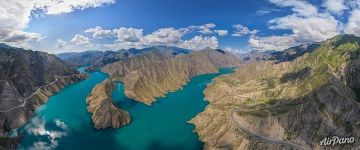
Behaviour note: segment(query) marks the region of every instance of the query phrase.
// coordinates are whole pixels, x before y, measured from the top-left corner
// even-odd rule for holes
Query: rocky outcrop
[[[288,62],[262,62],[245,65],[235,73],[219,77],[204,91],[206,98],[210,103],[205,110],[190,121],[196,125],[195,131],[199,134],[201,140],[205,142],[205,149],[284,149],[288,148],[303,149],[348,149],[360,147],[358,140],[351,144],[346,144],[324,147],[320,145],[320,141],[327,137],[331,138],[335,136],[360,138],[360,107],[358,94],[359,84],[358,71],[360,67],[359,63],[360,59],[360,39],[352,35],[344,35],[335,37],[324,42],[320,47],[309,53]]]
[[[123,81],[125,88],[125,94],[130,98],[146,104],[150,105],[154,102],[156,97],[162,97],[168,92],[177,90],[187,83],[192,77],[203,74],[216,73],[219,68],[239,66],[239,62],[238,58],[230,53],[220,50],[204,50],[202,51],[196,51],[190,54],[173,57],[169,57],[165,56],[160,53],[151,53],[131,58],[127,61],[110,64],[102,68],[102,71],[108,73],[113,80]]]
[[[113,82],[108,79],[101,83],[95,86],[95,87],[92,91],[88,96],[86,101],[88,110],[92,115],[92,120],[96,129],[105,129],[110,127],[114,128],[118,128],[123,126],[129,124],[131,120],[129,113],[119,108],[112,101],[111,95],[112,91],[115,86]]]

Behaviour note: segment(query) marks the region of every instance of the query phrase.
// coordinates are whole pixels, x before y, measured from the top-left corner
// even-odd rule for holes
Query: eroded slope
[[[246,65],[233,74],[220,76],[205,91],[206,98],[210,103],[204,111],[190,121],[195,124],[201,140],[205,142],[205,149],[282,149],[286,148],[305,149],[325,149],[319,145],[322,138],[335,136],[360,138],[360,107],[358,94],[360,85],[359,81],[360,57],[359,38],[351,35],[344,35],[335,37],[326,41],[316,50],[292,61],[283,63],[263,62]],[[334,147],[326,147],[332,149],[348,149],[358,147],[360,143],[356,141],[352,144],[338,145]]]

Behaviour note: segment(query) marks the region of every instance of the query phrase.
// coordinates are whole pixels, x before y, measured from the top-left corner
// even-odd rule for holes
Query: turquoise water
[[[122,83],[118,83],[112,94],[115,103],[131,114],[132,118],[131,124],[119,129],[95,130],[91,121],[91,117],[86,108],[86,98],[96,84],[107,78],[106,74],[99,72],[92,72],[88,79],[66,87],[57,94],[51,97],[47,103],[37,109],[35,117],[19,131],[25,135],[19,149],[84,149],[88,150],[105,149],[120,149],[139,150],[146,149],[153,150],[172,149],[191,150],[202,149],[203,143],[198,140],[198,135],[193,132],[194,126],[186,122],[204,109],[207,104],[203,99],[204,98],[203,91],[208,83],[215,77],[233,71],[230,69],[221,69],[220,73],[214,74],[202,75],[194,78],[182,89],[168,94],[164,97],[159,99],[152,106],[148,106],[129,99],[124,95]]]

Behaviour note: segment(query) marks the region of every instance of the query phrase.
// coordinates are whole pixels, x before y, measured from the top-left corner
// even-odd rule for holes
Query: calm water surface
[[[208,83],[215,77],[223,74],[232,72],[232,69],[221,69],[219,73],[198,76],[194,78],[182,89],[168,94],[162,98],[158,98],[156,102],[152,106],[148,106],[129,99],[124,95],[123,88],[123,84],[118,83],[112,94],[115,103],[131,114],[132,118],[131,124],[122,128],[118,129],[95,130],[91,121],[91,117],[86,108],[86,98],[94,86],[107,78],[106,74],[99,72],[92,72],[88,79],[66,87],[57,94],[51,97],[47,103],[37,109],[36,115],[30,122],[18,131],[24,133],[24,138],[19,149],[79,149],[94,150],[101,149],[105,150],[110,149],[139,150],[147,149],[162,150],[174,149],[185,150],[193,150],[202,149],[203,143],[198,140],[198,135],[193,132],[194,126],[186,122],[195,116],[204,109],[207,104],[204,100],[203,91]],[[82,72],[85,69],[81,68]]]

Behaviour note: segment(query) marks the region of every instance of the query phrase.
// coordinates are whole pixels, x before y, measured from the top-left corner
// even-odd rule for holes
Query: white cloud
[[[112,31],[110,30],[103,30],[102,27],[98,26],[94,27],[96,28],[90,28],[85,31],[85,33],[93,33],[92,36],[93,37],[99,39],[101,39],[107,37],[112,37],[114,35]]]
[[[284,7],[292,7],[292,10],[296,15],[301,16],[307,17],[308,16],[313,16],[318,14],[318,9],[313,5],[312,5],[306,1],[298,0],[271,0],[269,1],[279,6]]]
[[[63,138],[61,137],[67,136],[67,125],[59,120],[56,120],[54,121],[56,125],[62,129],[62,131],[58,130],[47,130],[45,127],[45,121],[42,119],[36,117],[36,118],[31,119],[30,123],[25,126],[25,129],[27,133],[35,136],[43,136],[47,137],[49,141],[47,142],[41,141],[35,142],[33,146],[27,149],[32,149],[36,150],[40,149],[43,150],[52,149],[58,146],[58,138]]]
[[[189,40],[186,40],[182,42],[179,46],[180,47],[193,50],[202,50],[208,48],[212,48],[214,49],[218,47],[218,41],[216,37],[214,36],[210,37],[196,36],[195,37]]]
[[[3,0],[0,4],[0,41],[12,45],[23,45],[33,41],[38,41],[45,37],[37,33],[28,32],[22,31],[27,27],[30,20],[32,14],[36,15],[33,10],[37,10],[37,12],[42,12],[46,14],[51,14],[51,15],[71,12],[77,9],[81,10],[86,8],[102,6],[104,4],[109,4],[114,2],[114,0],[27,0],[23,1],[9,0]]]
[[[115,0],[33,0],[35,1],[34,6],[35,9],[39,9],[43,11],[46,14],[50,15],[54,15],[63,13],[67,13],[71,12],[75,10],[82,10],[88,8],[93,8],[102,6],[105,4],[111,4],[115,2]]]
[[[179,29],[180,32],[181,30],[181,33],[186,34],[194,32],[199,32],[203,34],[211,34],[215,31],[211,30],[216,27],[216,24],[212,23],[207,23],[207,24],[196,26],[198,25],[193,25],[188,27]]]
[[[211,29],[217,26],[213,23],[209,23],[201,26],[199,26],[200,31],[198,32],[205,34],[210,34],[214,32],[211,30]]]
[[[88,47],[92,46],[91,42],[90,44],[89,38],[86,37],[82,35],[75,35],[71,40],[71,42],[75,43],[76,45]]]
[[[292,36],[288,36],[286,35],[284,36],[276,36],[260,37],[252,36],[249,40],[249,47],[254,50],[266,51],[267,50],[283,50],[290,47],[298,44],[294,39]]]
[[[143,29],[130,28],[126,28],[122,27],[118,29],[114,29],[113,31],[117,37],[118,38],[117,41],[122,42],[140,42],[143,38]]]
[[[233,27],[235,30],[233,34],[231,35],[234,36],[238,36],[236,37],[244,35],[249,35],[247,34],[253,35],[259,32],[257,31],[259,30],[251,30],[247,27],[240,24],[235,24],[237,25],[233,25]]]
[[[66,124],[60,120],[58,119],[57,119],[54,121],[56,125],[57,126],[63,129],[67,129],[68,128]]]
[[[269,1],[281,7],[290,7],[293,13],[289,15],[283,17],[275,18],[269,21],[269,28],[273,30],[290,30],[292,34],[287,34],[278,36],[258,37],[252,36],[249,40],[249,45],[252,49],[261,50],[283,50],[292,46],[305,43],[322,41],[332,37],[341,33],[341,22],[337,21],[333,16],[326,12],[320,13],[316,7],[306,1],[294,0],[271,0]]]
[[[338,14],[342,14],[345,9],[347,9],[346,4],[345,6],[345,1],[343,0],[325,0],[323,6],[324,4],[324,8],[325,6],[327,10],[333,13]]]
[[[40,34],[22,31],[22,29],[26,28],[30,20],[30,16],[33,5],[33,1],[12,1],[14,0],[9,1],[5,0],[7,1],[2,1],[0,4],[0,42],[4,42],[10,44],[16,45],[17,44],[22,44],[31,41],[37,41],[41,39],[42,37]]]
[[[247,53],[247,51],[234,48],[230,47],[225,47],[224,50],[227,51],[228,51],[235,54]]]
[[[228,30],[214,30],[214,32],[218,34],[220,36],[224,36],[228,35]]]
[[[350,34],[355,34],[356,36],[360,36],[360,10],[356,10],[352,11],[350,16],[348,20],[348,22],[345,28],[345,33]]]
[[[319,14],[315,16],[303,17],[302,17],[295,15],[290,15],[285,17],[277,18],[274,19],[268,22],[271,24],[270,29],[288,29],[292,31],[293,33],[292,37],[298,42],[300,43],[313,42],[321,41],[332,37],[340,33],[340,27],[339,23],[333,16],[326,14]]]
[[[268,14],[274,12],[280,12],[281,10],[280,9],[270,8],[262,8],[256,11],[256,15],[259,15],[260,16]]]
[[[65,42],[65,41],[61,39],[57,39],[57,43],[56,47],[60,49],[65,49],[69,46],[67,46],[67,42]]]
[[[183,35],[180,31],[173,28],[161,28],[154,32],[145,36],[146,43],[149,45],[174,45],[178,44],[181,40],[181,38]]]
[[[155,31],[149,34],[145,35],[143,35],[143,29],[129,28],[123,28],[123,27],[118,29],[114,29],[114,31],[118,39],[115,43],[116,44],[111,44],[105,45],[108,47],[122,49],[137,48],[141,48],[145,47],[162,45],[171,46],[176,46],[183,40],[181,39],[184,34],[181,29],[167,28],[162,28]]]

